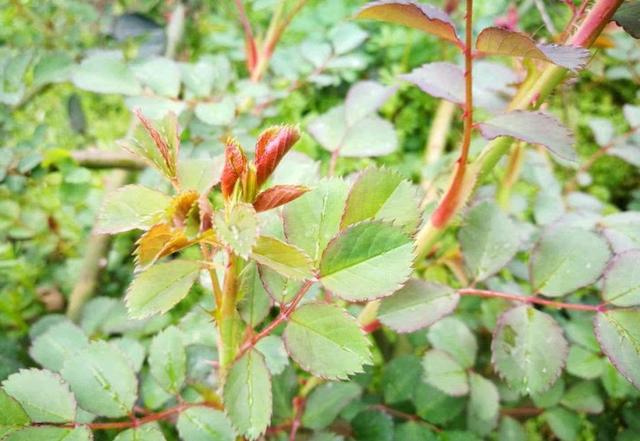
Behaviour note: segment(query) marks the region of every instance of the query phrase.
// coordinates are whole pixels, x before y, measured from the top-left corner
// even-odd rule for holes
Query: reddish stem
[[[494,291],[468,288],[458,290],[459,295],[467,295],[488,298],[501,298],[507,300],[525,303],[538,304],[554,308],[584,311],[601,312],[605,310],[605,305],[599,305],[575,304],[554,301],[534,296],[525,296]]]
[[[299,290],[294,298],[287,306],[283,308],[278,316],[272,322],[259,332],[246,340],[236,355],[236,359],[241,358],[246,352],[252,348],[263,338],[269,335],[283,322],[287,321],[313,283],[313,280],[308,280]]]
[[[235,0],[235,4],[238,11],[240,21],[243,28],[244,36],[245,36],[246,62],[249,72],[253,71],[257,62],[257,51],[256,44],[252,29],[243,4],[241,0]]]
[[[446,225],[451,217],[456,213],[460,204],[462,196],[470,145],[473,126],[473,95],[472,91],[473,43],[472,23],[473,11],[473,0],[466,0],[465,31],[465,44],[463,48],[465,61],[465,96],[464,111],[463,115],[464,119],[464,130],[460,156],[457,162],[456,168],[452,183],[442,201],[431,216],[431,224],[436,228],[440,228]]]
[[[301,420],[304,410],[306,402],[305,398],[297,396],[293,398],[293,405],[295,412],[294,420],[291,425],[290,433],[289,437],[289,441],[295,441],[297,432],[301,425]]]

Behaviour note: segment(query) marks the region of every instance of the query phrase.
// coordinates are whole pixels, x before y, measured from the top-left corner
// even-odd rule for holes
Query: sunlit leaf
[[[500,408],[500,397],[497,388],[494,383],[471,371],[469,375],[470,397],[467,412],[467,424],[470,429],[481,435],[488,435],[496,426],[498,421]]]
[[[45,332],[34,339],[33,343],[29,351],[30,356],[42,366],[53,371],[59,372],[63,365],[65,360],[79,351],[85,350],[89,346],[89,342],[88,338],[82,330],[74,324],[67,322],[61,322],[51,327]]]
[[[587,49],[579,47],[550,44],[540,44],[535,42],[532,38],[525,34],[504,28],[490,27],[483,30],[478,36],[476,45],[478,50],[488,54],[530,58],[552,63],[574,71],[583,67],[591,54]]]
[[[446,317],[430,327],[428,335],[429,342],[435,349],[439,349],[446,352],[450,355],[464,368],[472,368],[475,362],[478,346],[475,336],[463,321],[455,317]]]
[[[148,423],[139,427],[133,428],[119,433],[113,441],[165,441],[165,438],[160,428],[157,423]]]
[[[545,313],[526,305],[521,305],[513,308],[503,313],[498,322],[492,342],[492,361],[500,376],[514,389],[521,393],[533,394],[543,392],[553,384],[560,374],[565,363],[568,351],[568,345],[559,326],[552,317]]]
[[[260,264],[268,267],[285,276],[298,280],[304,280],[313,276],[313,265],[309,256],[297,247],[269,236],[260,236],[253,248],[252,257]]]
[[[152,340],[149,349],[149,360],[150,372],[154,377],[160,386],[170,393],[175,394],[179,393],[186,378],[187,360],[185,346],[181,332],[175,326],[171,326],[156,335]]]
[[[423,358],[422,363],[424,371],[424,380],[431,385],[437,388],[448,395],[455,396],[459,396],[466,395],[469,390],[468,378],[465,369],[461,366],[448,354],[439,350],[433,349],[426,352]]]
[[[323,304],[307,304],[297,309],[291,316],[288,324],[283,335],[287,349],[292,358],[304,369],[317,376],[329,379],[344,379],[348,376],[362,371],[365,364],[370,364],[372,360],[368,341],[355,320],[343,310],[334,306]]]
[[[543,145],[560,158],[571,161],[576,161],[576,154],[573,148],[574,140],[572,133],[558,120],[553,116],[542,112],[517,110],[495,116],[478,124],[479,130],[486,139],[494,139],[501,136],[507,136],[530,143]]]
[[[357,18],[379,20],[408,26],[439,37],[457,44],[461,44],[456,32],[455,26],[449,16],[444,12],[432,6],[408,0],[381,0],[369,3],[362,8],[356,15]]]
[[[378,312],[378,319],[385,325],[398,332],[412,332],[431,325],[450,313],[456,308],[460,296],[451,288],[431,282],[426,282],[416,279],[410,279],[402,288],[393,295],[382,300]]]
[[[258,194],[253,204],[255,211],[260,212],[269,210],[288,203],[298,198],[310,190],[308,187],[297,185],[276,185]]]
[[[389,99],[391,95],[395,92],[396,87],[387,87],[377,82],[368,80],[356,83],[350,88],[345,100],[345,114],[347,125],[351,126],[361,120],[368,115],[377,111],[382,104]]]
[[[98,53],[87,58],[82,61],[72,74],[72,81],[76,87],[93,92],[108,94],[139,95],[142,89],[131,69],[119,58],[112,54],[106,53]]]
[[[21,427],[28,425],[31,421],[28,415],[19,403],[13,398],[7,394],[4,390],[0,388],[0,438],[4,439],[3,437]]]
[[[464,103],[465,97],[464,74],[461,68],[451,63],[445,62],[436,62],[425,64],[412,70],[410,73],[401,75],[400,78],[414,84],[427,93],[435,97],[444,99],[459,104]]]
[[[242,203],[234,205],[228,214],[222,211],[215,213],[214,220],[217,235],[223,243],[229,246],[238,255],[246,259],[249,255],[258,238],[258,221],[255,210],[251,205]]]
[[[321,283],[326,288],[338,296],[351,301],[360,301],[388,296],[399,289],[410,276],[413,259],[413,244],[409,237],[399,229],[389,224],[378,222],[363,222],[352,226],[341,232],[329,243],[322,256],[319,269]]]
[[[127,185],[107,195],[98,214],[96,230],[101,233],[108,233],[112,234],[135,229],[147,230],[163,217],[164,212],[169,206],[172,198],[162,193],[137,185]]]
[[[206,407],[191,407],[180,414],[177,423],[178,432],[183,441],[234,441],[236,438],[236,434],[224,413],[220,411]]]

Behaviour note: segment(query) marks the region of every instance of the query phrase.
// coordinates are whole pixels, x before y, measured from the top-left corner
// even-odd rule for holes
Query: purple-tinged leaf
[[[535,59],[555,64],[573,71],[578,70],[584,66],[588,60],[590,53],[588,50],[580,47],[549,44],[540,44],[535,42],[532,38],[525,34],[503,28],[493,27],[484,29],[479,35],[476,44],[478,50],[487,54],[529,58]]]
[[[409,73],[400,76],[400,78],[413,83],[425,92],[435,97],[443,99],[459,104],[464,103],[464,74],[461,68],[451,63],[443,62],[435,62],[426,64],[413,70]]]
[[[454,24],[449,16],[443,11],[431,6],[408,0],[381,0],[368,3],[356,14],[356,18],[365,19],[370,19],[399,24],[417,29],[427,33],[435,35],[445,40],[461,45],[462,43],[457,35]]]
[[[377,111],[391,96],[396,91],[397,87],[388,87],[374,81],[360,81],[350,88],[345,101],[345,115],[348,127],[353,125],[367,116]]]
[[[551,316],[528,305],[521,305],[508,310],[500,316],[492,341],[492,361],[499,375],[508,383],[510,387],[522,393],[533,394],[544,392],[553,384],[561,373],[568,354],[568,345],[558,324]]]
[[[502,136],[509,136],[529,143],[544,145],[555,155],[566,160],[575,161],[576,155],[573,147],[574,139],[571,131],[553,116],[541,112],[523,111],[514,111],[497,115],[477,125],[484,138],[492,139]]]
[[[614,305],[626,307],[640,305],[640,264],[640,249],[635,249],[623,253],[612,259],[604,274],[602,294],[604,300]]]
[[[594,327],[597,338],[603,351],[619,372],[636,387],[640,389],[640,308],[635,308],[611,310],[599,313],[594,317]]]

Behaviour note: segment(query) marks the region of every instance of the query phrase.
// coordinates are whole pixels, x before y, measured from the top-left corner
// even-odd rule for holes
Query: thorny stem
[[[476,183],[493,169],[501,158],[509,149],[512,144],[512,139],[505,137],[499,137],[487,144],[477,159],[472,163],[463,186],[454,179],[440,205],[448,205],[453,208],[441,224],[437,225],[432,221],[427,223],[419,232],[416,237],[416,253],[418,260],[424,258],[430,251],[440,236],[467,200],[471,197]],[[525,87],[525,93],[518,93],[509,106],[510,110],[537,108],[565,78],[566,69],[552,65],[546,68],[533,84],[527,83],[520,87]],[[602,31],[620,5],[623,0],[598,0],[568,42],[568,44],[584,47],[590,47]],[[457,205],[451,204],[450,199],[457,200]],[[444,211],[439,207],[435,211]]]
[[[285,307],[283,307],[279,315],[261,331],[248,339],[244,343],[241,347],[236,356],[236,359],[242,357],[245,353],[256,345],[258,341],[269,335],[283,322],[287,321],[313,283],[313,280],[309,280],[302,285],[302,286],[296,294],[293,300]]]
[[[459,295],[465,295],[476,296],[486,298],[499,298],[512,301],[533,304],[538,304],[558,309],[563,309],[583,311],[600,312],[606,310],[605,304],[598,305],[578,304],[559,302],[533,296],[525,296],[488,290],[477,289],[473,288],[466,288],[458,290]]]

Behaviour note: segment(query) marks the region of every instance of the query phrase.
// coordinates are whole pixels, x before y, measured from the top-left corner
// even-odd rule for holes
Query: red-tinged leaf
[[[560,158],[571,161],[576,161],[576,155],[573,147],[574,139],[571,131],[567,128],[555,117],[541,112],[523,111],[513,111],[501,115],[497,115],[479,124],[478,127],[485,138],[492,139],[502,136],[509,136],[530,143],[543,145]]]
[[[235,185],[238,180],[248,169],[248,165],[246,157],[242,151],[240,146],[236,140],[230,138],[226,140],[225,155],[225,162],[222,173],[221,180],[221,190],[224,198],[229,198],[233,192]]]
[[[173,253],[194,243],[186,238],[183,231],[174,229],[169,224],[157,224],[141,236],[136,243],[137,246],[134,252],[136,264],[142,267],[146,267],[154,262],[158,259]]]
[[[356,14],[356,18],[365,19],[370,19],[389,22],[403,25],[417,29],[427,33],[435,35],[445,40],[450,41],[458,45],[462,44],[457,35],[454,24],[449,16],[443,11],[431,6],[408,0],[381,0],[368,3]]]
[[[269,177],[283,157],[300,138],[300,132],[296,127],[290,126],[277,126],[266,130],[259,138],[256,147],[256,156],[255,160],[257,181],[257,186],[260,187]]]
[[[170,114],[166,123],[170,128],[174,124],[176,126],[170,129],[172,133],[165,133],[164,135],[145,117],[140,109],[136,109],[135,113],[145,131],[153,141],[164,161],[168,173],[171,177],[175,177],[177,172],[177,160],[179,144],[177,125],[177,120],[174,114]],[[171,139],[167,138],[171,135]]]
[[[306,187],[297,185],[277,185],[259,193],[253,204],[256,212],[260,212],[269,210],[285,204],[294,200],[301,196],[310,189]]]
[[[413,83],[425,92],[435,97],[460,104],[464,103],[464,74],[461,68],[453,64],[445,62],[436,62],[426,64],[413,70],[409,73],[400,76],[400,78]]]
[[[535,42],[532,38],[525,34],[503,28],[495,27],[485,28],[479,35],[476,44],[478,50],[488,54],[530,58],[552,63],[570,70],[575,71],[583,67],[589,59],[590,53],[587,49],[574,46],[547,44],[540,44]]]
[[[176,225],[182,227],[189,212],[197,201],[199,197],[198,192],[191,190],[178,194],[173,198],[172,203],[169,209],[169,217],[173,220]]]

